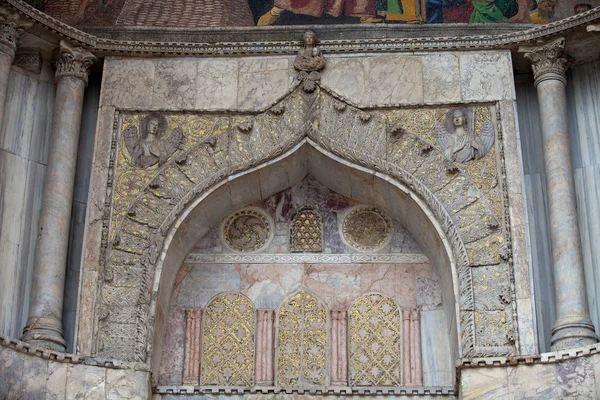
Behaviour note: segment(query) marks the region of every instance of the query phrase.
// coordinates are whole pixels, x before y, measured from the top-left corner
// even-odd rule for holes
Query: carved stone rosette
[[[69,76],[81,79],[87,86],[88,81],[89,69],[96,59],[96,57],[90,52],[81,47],[74,47],[62,40],[55,59],[55,69],[56,67],[55,77],[56,83],[63,77],[67,77]]]
[[[23,31],[29,28],[32,24],[21,19],[19,13],[11,11],[10,9],[4,6],[0,6],[0,52],[6,54],[11,58],[14,58],[16,51],[19,38]]]
[[[561,37],[551,42],[539,46],[523,48],[519,50],[524,53],[524,56],[531,64],[534,75],[536,87],[542,81],[549,79],[556,79],[561,81],[566,85],[566,71],[571,62],[568,58],[563,56],[565,45],[565,39]]]

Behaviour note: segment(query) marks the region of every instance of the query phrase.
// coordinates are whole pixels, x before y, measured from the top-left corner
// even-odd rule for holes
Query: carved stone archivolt
[[[341,228],[341,234],[345,242],[352,247],[361,251],[378,251],[391,241],[393,230],[390,219],[382,212],[376,208],[367,206],[358,206],[349,210],[345,215],[342,221]]]
[[[222,222],[221,233],[222,239],[225,245],[234,251],[245,252],[255,252],[265,248],[272,240],[274,233],[274,225],[271,217],[263,210],[256,207],[247,207],[231,214]]]
[[[512,280],[511,239],[507,196],[504,189],[502,145],[498,111],[494,106],[476,105],[468,110],[474,120],[467,130],[470,135],[481,134],[485,125],[494,127],[495,139],[488,152],[463,163],[449,161],[436,135],[436,124],[444,124],[451,108],[404,109],[397,107],[363,109],[318,86],[311,95],[297,86],[276,103],[259,112],[163,113],[169,127],[181,129],[183,139],[177,151],[163,161],[141,168],[132,164],[129,152],[124,144],[124,134],[130,126],[140,127],[140,122],[151,113],[129,111],[116,114],[113,147],[107,187],[107,209],[102,236],[104,275],[101,305],[107,311],[98,322],[97,354],[129,360],[148,360],[148,343],[151,339],[156,295],[152,290],[156,269],[162,265],[161,252],[170,229],[191,202],[228,177],[271,160],[303,142],[357,165],[379,173],[405,186],[429,208],[431,217],[437,220],[451,246],[458,279],[457,301],[460,309],[462,357],[512,355],[519,343],[488,343],[480,333],[497,321],[504,331],[515,337],[514,311],[505,311],[505,318],[495,319],[497,312],[483,307],[488,301],[478,301],[473,288],[473,269],[506,263]],[[258,249],[268,235],[263,231],[250,234],[255,238],[245,242],[233,241],[236,251]],[[379,232],[385,231],[381,215],[371,213],[370,219],[377,221]],[[356,236],[355,242],[361,246],[379,243],[382,237],[375,235],[372,242],[364,243]],[[248,120],[254,128],[243,133],[237,127]],[[266,228],[266,222],[255,215],[253,227]],[[232,224],[230,232],[232,238],[246,229]],[[340,101],[346,105],[342,113],[338,110]],[[348,228],[359,229],[358,220]],[[442,166],[452,165],[452,173]],[[477,296],[489,296],[478,291]],[[393,132],[389,127],[400,127]]]
[[[306,207],[299,210],[292,218],[290,228],[290,252],[319,252],[323,251],[324,244],[323,229],[323,219],[319,212],[314,208]]]

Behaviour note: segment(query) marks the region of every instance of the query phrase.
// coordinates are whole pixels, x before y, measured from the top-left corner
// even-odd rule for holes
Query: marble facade
[[[110,39],[76,30],[46,17],[19,0],[6,0],[8,28],[25,29],[22,54],[39,54],[42,70],[0,62],[0,107],[3,111],[0,141],[0,253],[3,257],[0,298],[0,398],[103,398],[247,398],[376,396],[443,398],[592,398],[598,395],[597,317],[594,239],[596,235],[594,95],[596,63],[581,64],[565,77],[575,85],[561,88],[565,72],[544,64],[553,79],[538,80],[538,96],[513,76],[533,66],[538,79],[537,61],[516,51],[527,42],[529,55],[566,35],[565,53],[580,53],[593,39],[576,43],[571,35],[594,35],[585,25],[600,19],[600,11],[591,10],[547,31],[539,28],[496,36],[443,39],[380,39],[377,29],[363,42],[323,40],[316,49],[309,42],[279,41],[242,46],[256,33],[220,32],[224,46],[197,42],[205,33],[180,32],[184,44],[158,40],[157,32],[118,32]],[[144,46],[122,42],[119,35],[151,39]],[[53,84],[52,50],[63,40]],[[375,320],[388,313],[387,325],[361,321],[363,313]],[[359,322],[368,344],[349,334]],[[86,89],[88,70],[96,56],[101,60],[91,74],[92,85]],[[357,354],[373,343],[380,358]],[[546,354],[555,324],[554,349],[566,349]],[[532,116],[540,112],[545,117],[539,130]],[[224,337],[240,339],[234,352]],[[546,137],[545,165],[540,154]],[[18,340],[29,315],[25,336]]]

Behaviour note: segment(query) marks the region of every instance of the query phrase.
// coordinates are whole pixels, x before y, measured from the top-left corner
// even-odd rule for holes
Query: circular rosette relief
[[[255,207],[247,207],[234,212],[224,219],[221,226],[221,238],[226,247],[237,252],[257,252],[263,249],[269,245],[273,238],[274,232],[274,224],[272,218],[262,209]]]
[[[364,252],[380,250],[388,244],[392,237],[393,230],[390,219],[382,212],[378,209],[373,207],[362,205],[350,208],[345,214],[340,225],[341,236],[344,242],[349,246],[357,250]]]

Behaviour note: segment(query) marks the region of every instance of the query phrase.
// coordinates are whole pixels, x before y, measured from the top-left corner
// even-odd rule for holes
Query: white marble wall
[[[600,333],[600,306],[597,299],[600,288],[600,200],[600,61],[575,67],[569,74],[567,86],[569,125],[575,174],[580,228],[583,249],[586,280],[591,316],[596,328],[597,333]],[[550,350],[551,329],[555,319],[554,300],[554,284],[552,275],[551,252],[548,225],[544,168],[537,96],[532,79],[523,78],[516,83],[517,102],[525,178],[527,209],[529,224],[530,254],[533,272],[536,312],[540,348],[541,352]]]
[[[40,75],[33,75],[14,66],[11,73],[4,122],[0,132],[0,293],[0,333],[19,338],[26,320],[29,306],[29,293],[42,192],[54,101],[53,71],[49,64],[44,64]]]

